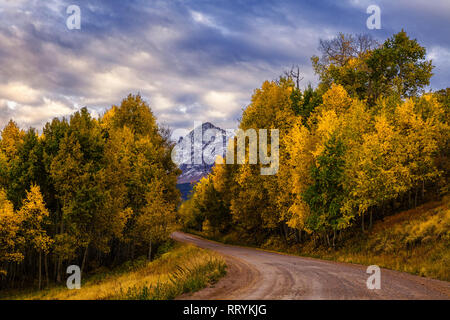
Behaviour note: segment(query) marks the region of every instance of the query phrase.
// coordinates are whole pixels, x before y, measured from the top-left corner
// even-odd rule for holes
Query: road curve
[[[450,299],[450,282],[435,280],[381,268],[381,290],[368,290],[366,284],[367,279],[370,275],[366,273],[367,266],[335,262],[276,253],[251,248],[227,245],[203,239],[199,237],[179,232],[173,232],[172,238],[181,242],[191,243],[199,247],[212,250],[224,256],[228,267],[227,275],[213,286],[192,294],[182,295],[179,299],[195,300],[199,299],[212,300],[271,300],[275,299],[286,300],[317,299]]]

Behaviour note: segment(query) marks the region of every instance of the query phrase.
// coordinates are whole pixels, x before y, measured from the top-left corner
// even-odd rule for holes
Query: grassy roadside
[[[446,197],[442,201],[425,204],[415,209],[406,211],[387,217],[382,221],[375,222],[372,230],[364,234],[357,233],[340,242],[336,250],[315,245],[311,241],[298,245],[288,246],[278,238],[273,238],[257,248],[273,251],[334,261],[370,265],[376,265],[385,268],[441,280],[450,281],[450,198]],[[246,245],[238,241],[239,237],[232,234],[220,237],[194,232],[194,234],[225,243],[231,244]]]
[[[311,245],[301,248],[302,254],[330,260],[368,265],[377,265],[385,268],[441,280],[450,281],[450,213],[448,200],[446,203],[429,203],[415,209],[402,212],[398,214],[388,217],[383,221],[375,223],[373,229],[365,235],[360,235],[347,239],[337,251],[321,249],[314,249]]]
[[[190,245],[184,244],[176,244],[174,249],[164,254],[157,259],[151,262],[142,261],[124,270],[123,268],[109,273],[99,274],[90,277],[83,282],[81,289],[77,290],[70,290],[62,286],[40,291],[16,293],[12,295],[2,294],[1,299],[65,300],[129,300],[161,300],[172,299],[184,293],[197,291],[216,281],[226,273],[226,266],[224,260],[218,255],[213,252]]]

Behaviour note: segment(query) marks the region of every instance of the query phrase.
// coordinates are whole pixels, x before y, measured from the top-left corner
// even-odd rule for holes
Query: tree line
[[[380,44],[367,35],[352,35],[340,34],[333,39],[319,42],[322,57],[314,56],[311,60],[320,81],[316,89],[310,85],[301,91],[299,87],[300,75],[297,68],[287,72],[276,81],[266,81],[254,92],[251,102],[244,110],[239,125],[240,129],[276,128],[280,130],[280,170],[275,176],[262,176],[259,169],[262,164],[228,165],[216,164],[211,174],[196,184],[189,200],[182,204],[179,211],[185,228],[221,235],[233,235],[236,239],[260,245],[272,241],[300,244],[304,241],[312,241],[317,245],[335,247],[345,234],[356,232],[356,228],[361,228],[363,232],[372,226],[373,220],[402,209],[414,207],[418,203],[448,193],[449,163],[449,130],[450,88],[434,92],[425,92],[432,75],[432,61],[426,59],[426,49],[402,31]]]
[[[171,160],[172,143],[167,129],[158,126],[150,107],[139,95],[130,95],[118,106],[113,106],[97,119],[92,117],[85,107],[68,118],[54,119],[46,124],[40,135],[33,127],[26,131],[22,130],[11,120],[1,132],[0,149],[0,288],[35,285],[40,288],[53,282],[65,281],[67,265],[78,264],[83,272],[106,266],[113,266],[145,254],[150,260],[157,248],[167,240],[174,225],[176,208],[181,200],[175,184],[180,171]]]

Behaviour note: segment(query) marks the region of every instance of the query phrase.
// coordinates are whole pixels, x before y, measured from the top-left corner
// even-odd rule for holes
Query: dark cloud
[[[331,37],[338,32],[368,32],[382,40],[403,28],[427,47],[436,67],[432,87],[437,89],[448,85],[448,75],[450,71],[450,38],[447,31],[450,12],[447,0],[425,1],[416,0],[382,1],[373,0],[319,1],[219,0],[214,1],[198,0],[73,1],[69,0],[0,0],[0,127],[12,116],[24,127],[31,125],[39,127],[53,116],[63,116],[85,105],[98,114],[113,104],[117,104],[129,93],[141,93],[150,103],[160,123],[173,127],[192,127],[194,121],[209,121],[226,128],[236,127],[241,110],[249,101],[254,88],[259,87],[264,80],[272,80],[293,64],[299,64],[304,74],[304,84],[317,82],[310,64],[310,57],[317,52],[319,39]],[[366,29],[366,7],[371,4],[379,4],[382,11],[382,30],[370,31]],[[67,16],[66,9],[71,3],[81,6],[82,30],[68,30],[65,24]]]

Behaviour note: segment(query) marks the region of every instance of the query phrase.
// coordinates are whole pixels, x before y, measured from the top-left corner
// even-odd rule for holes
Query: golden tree
[[[27,196],[18,214],[21,220],[21,231],[23,234],[27,245],[30,245],[32,249],[38,252],[39,291],[41,289],[42,277],[42,253],[48,254],[53,241],[47,234],[45,228],[48,222],[49,213],[45,205],[39,186],[35,185],[31,185],[30,189],[27,193]]]

